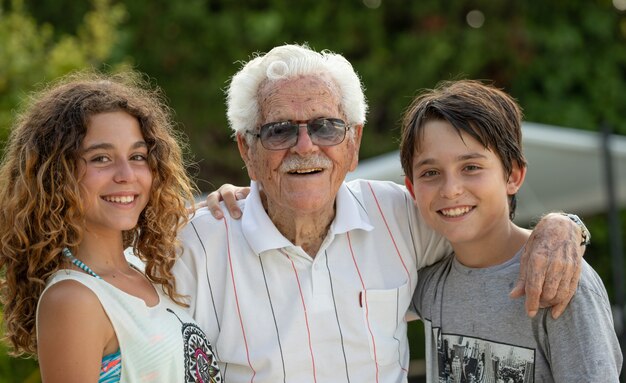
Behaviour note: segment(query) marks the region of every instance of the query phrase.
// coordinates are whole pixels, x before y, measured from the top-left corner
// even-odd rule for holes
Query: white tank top
[[[122,369],[120,382],[222,382],[218,366],[211,346],[205,335],[185,310],[176,304],[155,285],[155,289],[159,296],[159,304],[149,308],[143,300],[126,293],[103,280],[81,272],[72,270],[59,270],[48,279],[44,293],[51,286],[63,280],[74,280],[84,285],[96,294],[112,324],[120,346]]]

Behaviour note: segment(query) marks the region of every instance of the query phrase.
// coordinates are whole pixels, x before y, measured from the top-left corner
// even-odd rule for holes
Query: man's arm
[[[582,230],[574,221],[561,213],[549,213],[539,221],[529,239],[521,260],[520,276],[509,296],[516,298],[526,295],[525,305],[529,316],[534,317],[539,307],[552,307],[551,312],[554,319],[560,316],[567,306],[576,290],[581,271],[581,261],[586,247],[580,244],[583,240]],[[229,212],[233,218],[238,218],[242,215],[235,201],[246,197],[249,192],[249,188],[226,184],[208,195],[206,205],[216,219],[220,219],[224,216],[218,202],[223,200]]]
[[[207,207],[215,219],[223,219],[223,212],[219,204],[220,201],[223,201],[228,211],[232,218],[237,219],[241,218],[241,211],[237,203],[238,200],[245,199],[250,192],[250,187],[240,187],[229,184],[224,184],[217,190],[212,192],[207,196],[206,201],[201,202],[196,208]]]
[[[526,245],[521,261],[520,275],[516,284],[510,295],[513,299],[526,295],[525,303],[527,312],[531,318],[535,316],[539,307],[551,307],[552,317],[556,319],[562,314],[576,291],[581,272],[582,259],[585,249],[583,231],[579,225],[565,215],[558,213],[551,213],[544,216],[535,227]]]

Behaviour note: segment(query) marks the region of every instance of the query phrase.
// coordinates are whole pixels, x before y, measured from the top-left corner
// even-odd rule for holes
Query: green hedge
[[[111,70],[128,65],[147,73],[165,90],[181,127],[187,135],[197,164],[190,168],[203,192],[212,190],[223,182],[246,183],[246,175],[226,122],[223,89],[239,66],[238,62],[282,43],[307,42],[315,49],[328,49],[345,54],[363,78],[370,107],[362,144],[361,159],[381,154],[397,147],[399,116],[419,88],[432,87],[441,80],[464,78],[490,79],[520,100],[527,120],[594,131],[605,120],[620,134],[626,134],[626,97],[621,96],[626,85],[626,14],[614,8],[611,0],[590,0],[583,3],[557,0],[539,1],[394,0],[332,1],[304,0],[195,0],[177,1],[155,0],[93,0],[84,3],[73,0],[0,0],[0,141],[7,135],[9,124],[18,103],[36,85],[74,69],[89,67]],[[605,217],[589,217],[594,240],[586,255],[602,276],[610,293],[613,289]],[[8,361],[5,352],[0,352],[0,380],[19,363],[26,372],[10,382],[25,380],[34,366],[32,361]],[[468,24],[467,15],[477,9],[484,17],[484,23],[476,29]]]

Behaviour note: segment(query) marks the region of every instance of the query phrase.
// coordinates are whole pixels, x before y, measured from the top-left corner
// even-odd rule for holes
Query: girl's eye
[[[131,157],[130,159],[134,161],[146,161],[147,159],[147,155],[143,154],[136,154],[132,156]]]
[[[91,162],[100,163],[105,163],[110,162],[110,160],[107,156],[101,155],[103,156],[98,156],[94,157],[90,160]]]

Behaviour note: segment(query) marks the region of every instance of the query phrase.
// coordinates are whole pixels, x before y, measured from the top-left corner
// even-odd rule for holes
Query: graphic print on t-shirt
[[[535,349],[523,347],[457,334],[443,334],[440,328],[432,328],[433,338],[437,343],[437,351],[439,375],[438,383],[494,383],[498,382],[517,383],[534,383]]]
[[[222,381],[218,365],[211,346],[204,332],[195,323],[183,323],[180,319],[172,310],[168,309],[168,311],[175,315],[182,325],[182,333],[184,345],[185,367],[185,383],[221,383]]]

